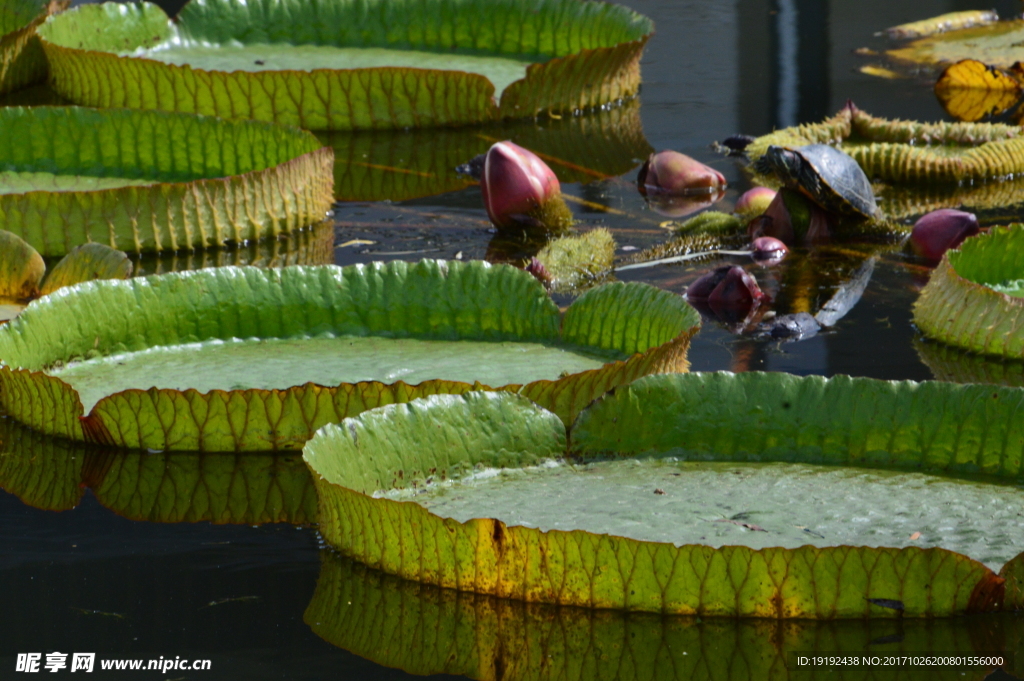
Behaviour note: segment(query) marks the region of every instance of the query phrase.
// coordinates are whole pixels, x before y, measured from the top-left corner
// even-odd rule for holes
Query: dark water
[[[768,678],[792,651],[1016,651],[1024,631],[1016,617],[964,618],[942,623],[759,623],[705,622],[528,608],[410,587],[346,564],[321,548],[315,528],[309,526],[301,464],[280,460],[251,462],[114,453],[49,443],[5,423],[0,468],[6,487],[37,506],[67,510],[41,510],[0,492],[0,678],[26,678],[13,672],[18,652],[95,652],[99,658],[202,658],[212,660],[211,671],[111,672],[110,678],[185,679],[377,679],[445,671],[496,679],[529,658],[539,671],[535,676],[584,678]],[[354,199],[336,206],[335,250],[337,264],[395,259],[499,257],[517,247],[494,242],[477,188],[455,177],[450,168],[487,148],[490,139],[511,137],[609,178],[557,165],[582,226],[607,226],[622,247],[645,248],[665,240],[664,218],[648,209],[633,185],[638,164],[652,148],[681,150],[723,171],[732,187],[721,205],[726,209],[747,186],[737,164],[710,151],[708,143],[738,132],[757,135],[785,125],[818,120],[851,100],[877,116],[938,120],[946,117],[925,80],[882,81],[856,72],[867,60],[851,53],[855,47],[885,45],[872,33],[893,24],[975,6],[959,0],[744,0],[731,3],[694,0],[630,0],[627,4],[655,19],[657,30],[643,61],[644,86],[639,104],[602,116],[625,118],[628,131],[610,142],[598,133],[605,124],[599,116],[498,127],[470,135],[438,132],[332,136],[326,139],[343,156],[391,165],[434,163],[436,186],[399,173],[375,179],[339,170],[339,191]],[[881,378],[1016,381],[1022,370],[957,355],[919,339],[910,322],[910,306],[927,273],[895,252],[879,252],[862,299],[831,331],[799,343],[772,343],[736,336],[714,321],[706,324],[689,354],[695,370],[766,370],[829,375],[843,373]],[[296,507],[282,517],[259,516],[244,499],[219,514],[188,506],[200,490],[232,472],[259,485],[289,480]],[[630,271],[622,275],[681,293],[711,262]],[[811,279],[802,295],[818,306],[866,259],[833,262],[840,274]],[[873,678],[938,678],[941,674],[886,670]],[[1021,10],[1015,0],[994,3],[1004,17]],[[837,670],[798,678],[838,678]],[[961,676],[956,678],[985,678],[986,670]],[[141,265],[150,272],[166,266],[151,262]],[[209,518],[245,523],[211,525]]]

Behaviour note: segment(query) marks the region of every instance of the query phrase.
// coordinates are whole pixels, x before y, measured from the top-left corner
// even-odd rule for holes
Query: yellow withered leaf
[[[975,121],[990,115],[998,115],[1014,105],[1021,91],[1021,82],[1008,72],[985,64],[978,60],[966,59],[951,65],[943,72],[936,84],[935,91],[940,102],[949,114],[958,120]]]

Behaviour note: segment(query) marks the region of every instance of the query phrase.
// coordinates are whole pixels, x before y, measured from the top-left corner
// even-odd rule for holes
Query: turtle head
[[[782,146],[771,145],[763,155],[752,165],[755,172],[765,175],[774,175],[783,181],[796,175],[803,161],[800,155],[792,150]]]

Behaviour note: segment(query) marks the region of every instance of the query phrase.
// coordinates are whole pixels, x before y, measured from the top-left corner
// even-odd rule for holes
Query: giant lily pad
[[[320,426],[380,405],[441,392],[465,392],[489,384],[520,392],[554,410],[567,424],[596,396],[647,373],[686,370],[685,354],[699,317],[680,297],[642,284],[613,284],[589,291],[570,306],[563,317],[535,278],[513,267],[425,261],[411,266],[401,262],[351,267],[223,268],[112,282],[91,282],[33,302],[17,320],[0,330],[0,402],[10,415],[40,431],[73,439],[136,448],[213,451],[298,449]]]
[[[50,14],[68,6],[68,1],[50,0],[7,0],[0,9],[0,95],[45,79],[47,72],[47,63],[36,30]]]
[[[924,123],[914,121],[888,120],[872,116],[849,104],[833,116],[820,123],[803,125],[782,129],[758,138],[747,147],[747,155],[754,161],[766,152],[770,145],[793,146],[820,143],[836,145],[855,159],[870,178],[896,184],[969,184],[975,181],[1008,179],[1024,171],[1024,133],[1019,126],[1000,124],[956,122]]]
[[[87,488],[101,505],[128,519],[155,522],[202,522],[244,524],[276,523],[308,524],[316,522],[316,493],[307,468],[296,452],[267,452],[246,454],[177,452],[161,453],[120,450],[93,446],[44,436],[9,419],[0,419],[0,487],[33,507],[56,511],[77,507]]]
[[[545,531],[525,525],[549,504],[537,496],[514,509],[521,520],[507,523],[484,514],[462,521],[437,515],[421,503],[440,487],[449,489],[452,502],[467,503],[469,481],[493,478],[499,469],[516,469],[541,481],[558,467],[545,462],[564,455],[564,430],[554,415],[508,394],[479,393],[461,396],[439,396],[374,410],[320,431],[304,448],[320,497],[320,532],[341,553],[387,572],[440,586],[532,601],[663,613],[833,619],[872,616],[938,616],[1002,608],[1005,581],[1017,588],[1016,557],[1004,555],[1008,571],[1001,577],[977,561],[942,548],[810,545],[812,532],[799,548],[753,548],[635,539],[634,533],[657,521],[659,496],[668,499],[670,486],[633,491],[633,510],[622,500],[623,484],[595,495],[618,534],[580,528],[589,518],[571,518],[569,526]],[[572,450],[583,457],[635,455],[662,459],[664,479],[671,480],[667,459],[805,462],[886,468],[920,468],[952,474],[972,470],[1017,481],[1024,473],[1023,393],[1013,389],[760,374],[696,374],[681,376],[651,376],[617,389],[582,412],[571,432]],[[582,506],[588,497],[568,470],[538,496],[568,496],[549,505]],[[716,486],[691,465],[677,475],[697,478],[695,496],[712,498]],[[1017,508],[1024,500],[1015,485],[995,488],[1002,499]],[[737,533],[761,531],[750,519],[724,517]],[[602,474],[621,484],[626,462],[609,462]],[[753,504],[765,495],[749,493],[740,503]],[[510,488],[506,487],[484,497],[498,501]],[[990,549],[999,550],[1002,538],[991,537]],[[987,510],[974,518],[987,523]],[[880,484],[886,496],[895,488]],[[626,472],[640,482],[649,478]]]
[[[1015,649],[1024,621],[1010,613],[976,617],[906,620],[785,621],[764,619],[674,617],[655,614],[549,606],[432,587],[373,570],[329,551],[323,551],[317,588],[303,618],[313,632],[334,645],[385,666],[420,675],[451,674],[487,681],[524,681],[612,679],[658,679],[686,681],[760,681],[816,678],[797,662],[797,656],[843,655],[862,664],[843,668],[843,680],[877,679],[879,667],[865,663],[865,658],[900,655],[1002,656],[1006,672],[1019,674],[1022,666]],[[992,665],[932,666],[927,678],[982,680],[992,672]],[[920,668],[905,667],[906,675],[882,673],[882,678],[913,678]]]
[[[914,320],[923,333],[932,338],[979,353],[1019,359],[1024,358],[1024,301],[1021,284],[1024,279],[1024,226],[1015,224],[966,240],[958,250],[947,251],[914,306]]]
[[[260,123],[223,121],[194,115],[122,110],[99,111],[75,107],[0,108],[0,223],[46,256],[63,254],[90,240],[130,252],[174,250],[214,246],[280,235],[322,220],[332,204],[332,153],[307,132]]]
[[[639,57],[653,26],[648,19],[613,4],[573,0],[444,0],[433,2],[361,2],[285,0],[193,0],[172,23],[158,6],[150,4],[84,6],[55,18],[39,29],[53,72],[54,89],[74,102],[94,106],[151,108],[272,121],[316,130],[421,127],[476,123],[502,118],[524,118],[542,111],[567,112],[603,105],[634,95],[639,87]]]

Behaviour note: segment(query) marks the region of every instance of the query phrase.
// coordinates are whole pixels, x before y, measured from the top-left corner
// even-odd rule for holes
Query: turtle
[[[787,188],[799,191],[828,212],[857,215],[867,218],[881,218],[881,212],[877,206],[869,179],[856,161],[846,153],[826,144],[813,144],[794,148],[771,145],[754,164],[754,169],[761,174],[774,174]]]

